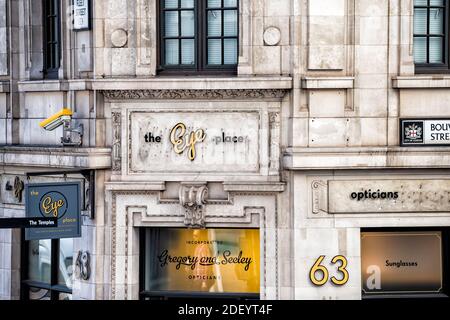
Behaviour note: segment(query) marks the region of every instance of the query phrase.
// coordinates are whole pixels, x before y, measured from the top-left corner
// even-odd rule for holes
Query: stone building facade
[[[237,6],[237,58],[233,71],[199,69],[170,73],[162,64],[171,58],[164,33],[169,31],[165,9],[173,5],[187,15],[191,5],[189,1],[126,0],[93,0],[89,9],[89,28],[74,31],[72,20],[75,14],[71,0],[57,1],[59,36],[55,73],[49,72],[49,37],[45,26],[46,6],[55,1],[0,0],[0,160],[1,194],[0,217],[24,217],[24,202],[19,183],[84,180],[77,170],[95,171],[94,215],[83,216],[82,237],[73,240],[73,279],[70,292],[72,299],[137,299],[146,297],[144,245],[147,230],[259,230],[259,299],[360,299],[371,295],[410,294],[415,284],[400,284],[396,291],[368,285],[367,275],[373,275],[364,238],[372,232],[409,235],[416,233],[439,238],[440,270],[448,267],[447,229],[450,225],[449,186],[450,149],[443,145],[405,146],[402,141],[401,119],[450,119],[450,78],[443,68],[425,68],[418,63],[417,16],[421,9],[435,12],[434,19],[450,9],[448,1],[379,0],[220,0],[223,12]],[[26,298],[32,285],[23,267],[31,268],[20,230],[0,230],[0,299]],[[38,124],[64,107],[72,109],[74,124],[84,126],[81,146],[61,146],[62,129],[44,131]],[[76,258],[79,251],[90,253],[90,275],[84,279],[77,271]],[[448,276],[440,272],[440,287],[431,293],[445,295]],[[194,37],[205,36],[198,22]],[[208,1],[194,3],[208,12]],[[186,50],[187,37],[176,44]],[[222,62],[232,56],[222,50]],[[201,48],[195,48],[199,60]],[[444,53],[442,66],[448,62]]]

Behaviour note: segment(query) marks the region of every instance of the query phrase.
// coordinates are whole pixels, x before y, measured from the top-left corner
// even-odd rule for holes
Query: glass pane
[[[58,299],[61,300],[73,300],[72,298],[72,294],[64,293],[59,293]]]
[[[444,0],[430,0],[430,5],[433,6],[444,6]]]
[[[426,34],[427,32],[427,9],[415,9],[414,12],[414,34]]]
[[[194,27],[195,26],[194,19],[194,12],[192,11],[181,11],[181,35],[184,36],[189,37],[193,37],[195,32]]]
[[[66,239],[60,239],[59,252],[59,261],[58,280],[58,284],[67,286],[68,288],[72,288],[73,278],[73,239],[68,238]]]
[[[216,10],[212,11],[208,11],[208,36],[221,36],[221,18],[222,20],[221,11],[219,10]]]
[[[227,36],[237,36],[237,11],[235,10],[225,10],[224,13],[224,35]]]
[[[236,7],[237,5],[237,0],[224,0],[224,7]]]
[[[181,0],[181,8],[193,8],[194,6],[194,0]]]
[[[211,39],[209,40],[208,41],[208,64],[213,65],[221,65],[221,40],[219,39]]]
[[[178,35],[178,14],[177,10],[172,12],[166,12],[165,15],[165,36],[168,37],[177,37]]]
[[[34,288],[33,287],[29,289],[29,299],[32,300],[50,300],[51,298],[50,291],[46,289]]]
[[[426,63],[426,38],[424,37],[415,37],[414,40],[414,59],[415,63]]]
[[[178,0],[165,0],[165,8],[177,8],[178,6]]]
[[[185,65],[194,65],[195,63],[195,57],[194,59],[195,53],[195,43],[193,39],[184,39],[181,41],[182,49],[182,64]]]
[[[443,9],[439,9],[435,8],[436,9],[430,9],[430,34],[442,34],[443,32],[444,18],[444,13]]]
[[[427,6],[427,0],[414,0],[414,6]]]
[[[51,240],[38,240],[34,241],[30,241],[29,244],[29,253],[28,251],[29,261],[28,280],[37,281],[39,282],[50,283],[51,275]]]
[[[224,64],[237,64],[237,40],[235,39],[225,39],[224,42]]]
[[[443,54],[442,56],[443,50],[443,43],[442,38],[438,37],[431,37],[429,40],[429,47],[430,45],[429,52],[429,62],[432,63],[443,63]]]
[[[216,8],[221,7],[221,0],[208,0],[208,8]]]
[[[179,40],[175,39],[171,39],[173,40],[166,40],[165,45],[165,61],[166,65],[178,65],[179,63]]]

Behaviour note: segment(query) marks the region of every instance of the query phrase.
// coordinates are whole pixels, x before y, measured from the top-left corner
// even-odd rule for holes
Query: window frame
[[[61,66],[61,34],[62,30],[61,25],[61,5],[59,0],[42,0],[42,15],[43,37],[43,75],[44,79],[58,79],[59,75],[59,70]],[[55,21],[56,25],[49,26],[48,21],[48,10],[47,1],[51,1],[57,5]],[[53,32],[56,31],[57,33],[54,38],[56,48],[52,48],[51,53],[48,48],[48,43],[50,39],[49,32]],[[55,60],[55,65],[51,66],[47,63],[50,56],[51,54],[57,57]]]
[[[449,60],[450,56],[449,54],[450,48],[449,38],[450,28],[449,22],[450,16],[450,9],[449,0],[444,0],[444,25],[443,29],[444,33],[443,38],[443,55],[444,63],[415,63],[415,73],[419,74],[442,73],[450,73],[450,68]],[[434,35],[429,33],[430,25],[429,14],[430,16],[429,10],[433,8],[442,8],[442,6],[433,6],[430,4],[430,0],[427,0],[427,5],[423,6],[417,6],[413,4],[413,20],[414,18],[414,12],[416,8],[422,8],[427,9],[427,27],[426,25],[427,33],[424,35],[417,35],[417,37],[425,37],[426,39],[427,46],[426,50],[427,60],[429,59],[429,38]],[[413,29],[413,46],[416,35]]]
[[[195,63],[193,66],[185,65],[165,65],[165,39],[164,35],[165,29],[165,11],[176,11],[178,12],[183,10],[180,6],[180,0],[178,4],[178,8],[170,9],[163,8],[163,0],[157,0],[157,11],[158,13],[156,21],[157,25],[157,40],[159,49],[157,51],[157,75],[237,75],[238,62],[232,65],[208,65],[207,32],[207,0],[194,0],[194,23],[195,27],[194,31]],[[224,7],[224,0],[221,0],[222,6],[216,9],[221,11],[232,10],[237,10],[237,35],[234,37],[223,36],[223,32],[224,18],[221,22],[222,33],[221,38],[234,38],[238,41],[236,49],[237,59],[239,58],[240,18],[239,12],[240,0],[236,0],[237,4],[236,7]],[[181,29],[181,21],[179,21],[179,32]],[[223,61],[223,52],[224,48],[222,45],[222,63]],[[183,38],[179,36],[178,39]],[[181,49],[179,53],[181,56]]]
[[[29,280],[28,276],[29,270],[29,245],[30,241],[25,240],[25,232],[22,230],[21,261],[21,270],[20,274],[21,280],[20,292],[21,300],[30,301],[29,292],[31,288],[42,289],[49,291],[51,301],[59,300],[59,295],[62,293],[71,294],[73,293],[72,289],[58,283],[59,260],[59,255],[60,243],[59,239],[51,239],[51,250],[50,283],[48,283],[37,281]]]

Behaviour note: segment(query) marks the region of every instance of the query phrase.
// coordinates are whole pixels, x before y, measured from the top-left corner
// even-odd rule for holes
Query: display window
[[[162,228],[142,229],[141,242],[141,299],[164,299],[176,297],[222,297],[242,299],[258,299],[260,288],[260,251],[259,230],[255,229],[184,229]]]

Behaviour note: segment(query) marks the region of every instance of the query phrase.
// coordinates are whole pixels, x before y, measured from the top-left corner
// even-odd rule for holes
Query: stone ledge
[[[34,81],[22,81],[18,82],[18,92],[44,92],[75,91],[79,91],[92,90],[92,80],[36,80],[38,81],[32,80]]]
[[[290,170],[304,170],[313,169],[317,170],[324,169],[328,170],[337,169],[369,169],[384,168],[388,169],[403,168],[450,168],[450,147],[434,148],[412,148],[390,147],[378,147],[366,148],[288,148],[283,157],[284,168]]]
[[[450,76],[446,75],[421,75],[419,76],[403,76],[393,77],[392,82],[393,88],[400,89],[420,89],[420,88],[424,89],[445,88],[450,88]]]
[[[354,77],[304,77],[301,81],[301,85],[303,89],[313,89],[317,90],[324,89],[354,89]]]
[[[0,93],[6,93],[10,92],[10,85],[9,81],[0,81]]]
[[[44,168],[73,169],[111,169],[111,148],[66,148],[30,146],[0,146],[0,166],[7,166],[33,167]]]
[[[282,192],[285,190],[286,184],[281,182],[253,182],[255,183],[247,182],[223,182],[224,191],[231,192]]]
[[[166,183],[162,181],[160,182],[142,182],[135,181],[131,182],[109,182],[105,183],[105,189],[109,191],[163,191],[166,189],[165,184]]]
[[[93,84],[93,89],[106,91],[121,90],[208,90],[263,89],[291,89],[293,85],[291,77],[228,77],[224,78],[220,77],[186,77],[182,78],[172,77],[157,77],[149,79],[102,79],[96,80]]]

